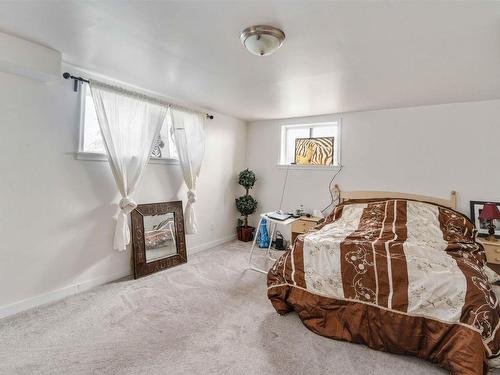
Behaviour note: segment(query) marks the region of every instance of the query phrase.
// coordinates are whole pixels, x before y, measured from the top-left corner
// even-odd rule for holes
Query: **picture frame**
[[[132,235],[132,254],[134,274],[135,279],[187,262],[187,258],[182,201],[174,201],[172,202],[165,202],[145,204],[139,204],[131,213]]]
[[[294,164],[303,165],[319,165],[328,166],[333,165],[335,152],[335,146],[334,137],[314,137],[312,138],[296,138],[295,143]]]
[[[488,203],[492,203],[496,205],[500,210],[500,202],[482,201],[470,201],[470,216],[471,220],[475,225],[478,232],[479,237],[488,237],[488,230],[485,222],[480,220],[479,216],[484,204]],[[500,238],[500,220],[496,220],[497,227],[495,233],[495,238]]]

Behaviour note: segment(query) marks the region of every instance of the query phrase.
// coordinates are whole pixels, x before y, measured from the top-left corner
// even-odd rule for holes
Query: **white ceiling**
[[[0,1],[0,30],[27,38],[61,51],[66,62],[196,105],[246,119],[266,119],[313,115],[329,113],[500,98],[500,2],[386,2],[268,1],[95,1]],[[285,45],[273,55],[264,57],[253,56],[242,47],[239,40],[241,29],[254,24],[271,24],[282,28],[288,36]]]

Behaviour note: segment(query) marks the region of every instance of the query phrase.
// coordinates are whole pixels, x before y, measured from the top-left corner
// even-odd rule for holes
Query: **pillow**
[[[486,265],[483,269],[486,275],[487,275],[488,281],[492,284],[496,283],[500,281],[500,275],[487,266]],[[500,290],[496,290],[497,296],[499,296],[500,298]],[[500,289],[500,287],[496,287],[498,288]]]

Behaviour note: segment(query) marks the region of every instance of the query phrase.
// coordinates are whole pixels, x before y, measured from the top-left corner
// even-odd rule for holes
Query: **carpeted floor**
[[[189,259],[189,263],[136,281],[130,280],[109,284],[46,306],[0,321],[0,374],[260,374],[314,374],[427,375],[448,373],[420,359],[377,352],[360,345],[336,341],[319,336],[307,330],[294,313],[279,317],[266,298],[265,275],[246,270],[249,245],[237,242],[232,242],[198,254]]]

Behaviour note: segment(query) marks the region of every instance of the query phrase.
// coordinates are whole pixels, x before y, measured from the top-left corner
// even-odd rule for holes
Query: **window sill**
[[[83,152],[77,152],[75,155],[75,159],[79,160],[88,161],[96,161],[107,162],[108,160],[107,155],[99,153]],[[158,158],[149,158],[149,164],[159,164],[176,165],[180,165],[179,160],[174,159]]]
[[[277,168],[280,169],[301,170],[312,170],[323,171],[321,170],[330,171],[336,171],[340,170],[341,166],[339,165],[323,166],[325,165],[309,165],[287,164],[277,164]]]

